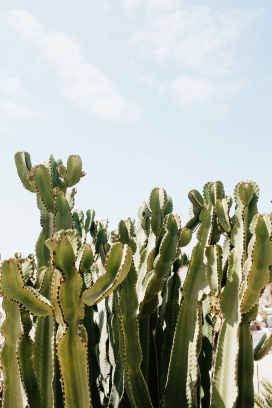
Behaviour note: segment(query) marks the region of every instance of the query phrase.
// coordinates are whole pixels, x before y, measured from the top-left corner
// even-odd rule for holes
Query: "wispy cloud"
[[[29,94],[27,92],[22,90],[20,80],[17,78],[11,78],[9,79],[3,78],[3,75],[1,71],[0,72],[0,89],[6,94],[12,97],[21,96],[25,96]]]
[[[149,87],[151,88],[154,86],[155,80],[155,76],[151,73],[141,73],[136,67],[134,62],[132,61],[131,60],[129,64],[131,68],[134,75],[138,81],[139,82],[145,84]]]
[[[17,119],[24,118],[28,118],[41,119],[46,120],[47,118],[46,116],[40,113],[25,106],[21,105],[8,101],[0,101],[0,115],[2,119],[7,120]]]
[[[129,41],[130,47],[137,47],[140,55],[162,62],[169,61],[180,67],[182,62],[182,66],[196,67],[210,62],[211,55],[214,63],[214,58],[228,62],[234,58],[232,46],[242,33],[246,25],[254,16],[242,10],[231,10],[223,12],[212,12],[208,6],[193,6],[186,8],[181,8],[177,10],[159,10],[156,12],[147,10],[143,29],[134,34]]]
[[[227,100],[234,98],[238,92],[247,89],[252,85],[250,80],[229,81],[227,80],[216,81],[211,79],[201,78],[196,78],[188,76],[181,76],[173,81],[171,85],[171,92],[181,106],[190,108],[194,106],[206,104],[214,99],[225,105]],[[215,112],[219,112],[217,104]]]
[[[177,0],[122,0],[123,6],[130,11],[139,7],[147,7],[151,9],[171,9],[179,5]]]
[[[119,94],[113,82],[108,78],[93,64],[83,61],[80,46],[73,40],[61,32],[57,33],[47,34],[42,25],[39,24],[31,14],[21,10],[15,10],[9,13],[9,21],[16,30],[26,39],[34,41],[43,51],[45,59],[56,65],[58,70],[59,76],[63,84],[63,94],[69,99],[73,101],[79,106],[94,114],[106,119],[117,120],[124,120],[139,119],[141,115],[141,110],[138,105],[127,100]]]
[[[124,6],[126,9],[131,11],[132,10],[136,7],[140,6],[141,4],[141,0],[122,0],[122,2]]]
[[[143,7],[142,11],[144,16],[142,26],[139,30],[132,35],[128,43],[129,47],[136,50],[138,58],[151,60],[159,65],[161,72],[166,68],[171,73],[162,86],[158,85],[159,93],[162,94],[161,89],[166,90],[165,84],[170,82],[168,89],[176,100],[184,107],[189,106],[197,106],[211,104],[218,106],[218,102],[229,100],[242,90],[250,87],[250,80],[245,80],[241,75],[250,62],[246,56],[238,56],[237,47],[240,38],[244,33],[246,28],[250,22],[261,11],[250,12],[239,9],[233,9],[225,11],[212,11],[210,7],[197,5],[188,7],[179,6],[173,1],[166,2],[162,0],[158,1],[149,0]],[[160,6],[155,9],[155,5]]]

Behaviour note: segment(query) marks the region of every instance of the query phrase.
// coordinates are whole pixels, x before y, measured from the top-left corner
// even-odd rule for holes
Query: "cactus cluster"
[[[76,191],[74,187],[84,175],[80,156],[69,156],[66,167],[52,156],[44,165],[32,166],[29,153],[18,152],[15,157],[18,174],[25,188],[36,195],[42,229],[35,247],[35,254],[24,258],[19,253],[1,264],[1,293],[6,317],[2,327],[2,334],[5,338],[1,359],[4,376],[3,407],[8,408],[39,407],[46,408],[153,407],[249,407],[254,407],[253,362],[265,356],[271,347],[272,336],[265,336],[253,351],[249,324],[257,316],[259,299],[267,284],[271,282],[272,248],[272,215],[258,213],[257,204],[259,193],[257,185],[250,181],[238,183],[234,191],[235,211],[231,216],[232,198],[225,195],[223,184],[218,181],[205,184],[202,196],[196,189],[189,192],[191,218],[183,226],[178,215],[173,214],[173,202],[162,187],[153,189],[149,198],[139,209],[137,227],[133,218],[120,221],[116,230],[109,234],[107,220],[97,221],[93,210],[83,211],[74,209]],[[197,242],[190,256],[182,252],[196,231]],[[184,268],[188,269],[183,282],[180,271]]]

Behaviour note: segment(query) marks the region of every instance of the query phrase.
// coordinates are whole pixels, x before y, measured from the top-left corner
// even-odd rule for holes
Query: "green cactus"
[[[164,405],[166,408],[175,405],[196,406],[197,402],[197,386],[199,379],[198,357],[200,352],[201,329],[200,310],[201,305],[200,303],[205,284],[205,274],[206,270],[205,257],[205,249],[207,245],[216,245],[220,235],[218,228],[215,205],[217,199],[222,199],[224,196],[224,190],[221,182],[208,183],[204,186],[203,195],[205,197],[200,199],[201,196],[194,191],[189,194],[189,198],[194,206],[197,204],[201,209],[199,214],[200,226],[197,234],[198,242],[193,251],[186,279],[183,288],[183,298],[180,309],[175,332],[172,349],[167,381],[164,394]]]
[[[257,214],[258,187],[253,182],[240,183],[236,186],[234,195],[236,203],[236,208],[234,225],[231,231],[231,243],[232,247],[228,259],[227,278],[221,301],[221,310],[225,317],[219,338],[212,388],[212,394],[211,407],[232,407],[236,401],[242,407],[249,407],[254,405],[253,378],[253,353],[249,329],[247,323],[255,317],[250,313],[258,302],[262,290],[269,281],[270,273],[269,268],[272,258],[270,237],[271,233],[271,221],[269,217]]]
[[[206,183],[202,196],[196,189],[189,192],[191,218],[182,227],[179,217],[173,214],[173,202],[164,189],[156,188],[152,190],[148,201],[140,207],[138,228],[132,218],[120,221],[117,230],[109,234],[107,220],[97,221],[93,210],[82,211],[74,208],[76,191],[74,187],[84,175],[81,159],[76,155],[69,156],[66,167],[52,156],[43,164],[32,166],[29,153],[19,152],[14,155],[18,173],[25,188],[36,195],[42,228],[35,247],[35,254],[23,259],[19,253],[1,264],[1,290],[6,318],[1,330],[5,340],[1,356],[4,375],[3,406],[23,408],[28,404],[31,408],[111,407],[116,408],[141,407],[254,407],[253,361],[263,358],[272,346],[272,336],[264,336],[253,351],[249,324],[257,316],[259,299],[266,285],[271,281],[272,259],[272,216],[258,214],[257,203],[259,192],[255,182],[241,182],[234,190],[235,214],[231,217],[232,198],[225,195],[222,182]],[[189,259],[181,250],[189,244],[196,229],[197,242]],[[183,267],[188,268],[185,282],[181,280],[180,272]],[[35,332],[34,341],[29,333],[33,326]]]

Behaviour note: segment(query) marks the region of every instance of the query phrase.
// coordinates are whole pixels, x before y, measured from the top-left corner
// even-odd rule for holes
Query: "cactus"
[[[120,221],[117,229],[109,234],[107,220],[97,221],[93,210],[82,211],[74,208],[76,191],[74,187],[84,175],[80,156],[73,155],[68,158],[67,165],[52,156],[43,164],[32,166],[30,155],[22,151],[15,155],[17,170],[24,187],[35,194],[40,215],[41,231],[35,247],[35,254],[23,259],[19,253],[1,264],[1,290],[6,318],[1,331],[5,339],[2,354],[4,381],[3,407],[58,407],[166,407],[179,406],[192,407],[254,407],[253,378],[253,361],[263,358],[272,346],[272,336],[264,336],[253,351],[249,324],[257,316],[259,299],[266,285],[271,281],[272,259],[272,215],[258,214],[257,205],[259,191],[255,182],[241,182],[235,187],[234,196],[236,207],[234,216],[229,216],[233,198],[225,196],[223,184],[219,181],[205,184],[202,195],[196,190],[191,190],[188,195],[191,203],[190,218],[183,226],[178,216],[173,213],[173,202],[162,187],[153,189],[148,200],[138,209],[139,220],[137,229],[133,218]],[[190,258],[182,252],[196,231],[197,242]],[[185,282],[181,280],[180,272],[183,267],[188,268]],[[29,333],[34,327],[34,341]]]

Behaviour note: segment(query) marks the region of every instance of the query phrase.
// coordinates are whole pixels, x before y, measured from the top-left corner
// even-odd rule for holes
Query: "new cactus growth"
[[[272,346],[272,336],[265,336],[253,351],[249,325],[258,312],[258,301],[266,285],[271,281],[272,259],[272,216],[258,213],[257,205],[259,190],[254,182],[239,182],[234,190],[235,215],[229,216],[233,199],[225,194],[223,184],[218,181],[205,184],[202,195],[196,189],[189,192],[191,218],[184,225],[174,213],[172,200],[162,188],[153,189],[148,200],[139,208],[137,229],[133,218],[121,220],[116,231],[108,233],[108,220],[97,221],[93,210],[82,211],[74,208],[76,191],[75,186],[85,174],[82,170],[82,161],[78,155],[68,157],[67,165],[52,156],[43,164],[32,166],[30,154],[20,151],[14,156],[18,173],[24,187],[35,194],[42,228],[35,247],[35,254],[23,259],[19,253],[1,264],[1,291],[6,318],[1,329],[5,340],[1,356],[4,376],[3,407],[59,408],[118,407],[124,408],[163,407],[254,407],[253,374],[253,361],[264,357]],[[197,242],[190,257],[181,251],[190,243],[196,230]],[[188,268],[184,283],[181,277],[181,268]]]

